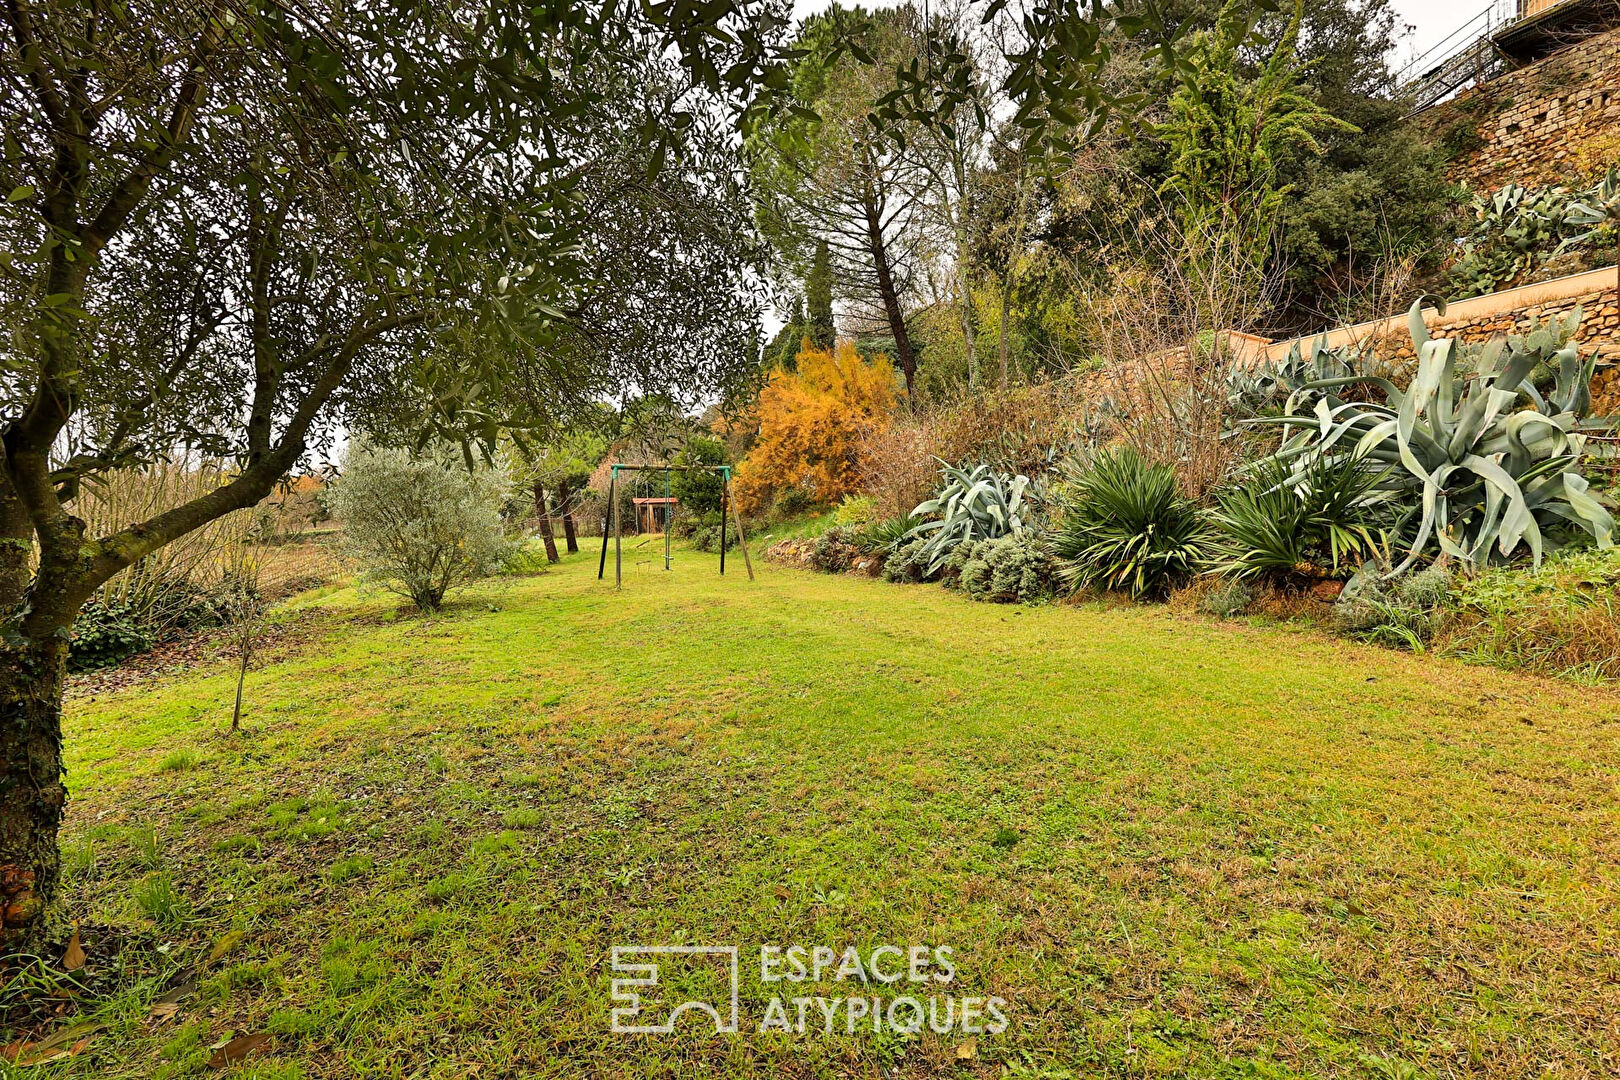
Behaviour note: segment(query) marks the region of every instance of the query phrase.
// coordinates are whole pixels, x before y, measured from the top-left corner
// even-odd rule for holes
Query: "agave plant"
[[[1583,228],[1588,230],[1566,240],[1562,246],[1573,246],[1588,241],[1605,225],[1614,227],[1617,256],[1620,256],[1620,166],[1611,166],[1602,180],[1568,205],[1563,221],[1566,226]],[[1617,298],[1620,298],[1620,276],[1617,276]],[[1620,275],[1620,258],[1617,258],[1617,275]]]
[[[1035,507],[1035,493],[1028,476],[999,473],[988,464],[981,464],[970,470],[953,466],[940,459],[942,482],[934,497],[918,505],[912,512],[913,516],[934,518],[914,527],[907,536],[925,538],[926,542],[916,557],[926,568],[926,577],[936,574],[952,550],[959,544],[1021,533],[1030,523]]]
[[[1527,546],[1538,564],[1546,544],[1571,527],[1586,531],[1601,548],[1613,545],[1614,519],[1579,471],[1586,436],[1576,429],[1590,406],[1590,386],[1595,360],[1582,360],[1571,339],[1580,318],[1579,308],[1558,326],[1542,326],[1529,335],[1495,339],[1482,346],[1461,346],[1453,339],[1430,339],[1420,311],[1432,301],[1444,315],[1444,299],[1423,296],[1409,310],[1409,327],[1418,357],[1416,374],[1405,392],[1384,379],[1360,380],[1378,383],[1387,398],[1383,403],[1343,401],[1334,392],[1345,380],[1327,380],[1309,385],[1292,395],[1285,416],[1252,422],[1284,424],[1284,441],[1275,461],[1292,464],[1292,477],[1302,477],[1318,459],[1349,460],[1387,472],[1377,487],[1406,506],[1396,532],[1412,538],[1405,559],[1393,572],[1403,572],[1432,546],[1475,569]],[[1544,396],[1527,378],[1542,363],[1554,372],[1554,386]],[[1470,375],[1458,378],[1459,353]]]
[[[1050,543],[1059,564],[1059,575],[1073,587],[1127,592],[1134,597],[1162,593],[1191,574],[1204,556],[1208,531],[1196,503],[1180,494],[1173,467],[1146,462],[1132,448],[1111,451],[1072,472],[1070,501]]]
[[[1331,379],[1341,379],[1354,381],[1354,377],[1372,378],[1375,358],[1369,350],[1350,346],[1328,347],[1325,336],[1313,341],[1308,358],[1297,341],[1281,362],[1267,362],[1253,368],[1233,367],[1227,378],[1227,403],[1234,412],[1251,416],[1309,384]]]
[[[1477,224],[1462,243],[1463,253],[1448,273],[1450,285],[1460,298],[1487,294],[1545,261],[1569,242],[1560,243],[1574,195],[1564,188],[1530,189],[1518,184],[1507,184],[1489,196],[1475,196],[1472,207]]]

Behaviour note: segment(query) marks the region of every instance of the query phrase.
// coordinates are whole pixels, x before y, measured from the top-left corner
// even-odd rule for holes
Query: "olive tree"
[[[308,452],[343,431],[473,430],[509,352],[536,355],[534,398],[555,401],[554,416],[601,389],[601,371],[577,350],[548,351],[548,343],[572,332],[591,285],[583,255],[593,223],[582,179],[623,117],[606,108],[614,82],[660,56],[684,75],[687,106],[763,80],[770,63],[761,8],[571,4],[536,8],[450,3],[276,5],[234,0],[177,5],[11,0],[0,8],[0,316],[9,331],[0,345],[0,830],[0,950],[36,946],[53,925],[59,863],[56,835],[63,808],[60,713],[65,652],[74,615],[104,581],[176,538],[261,499]],[[227,481],[187,503],[106,535],[91,535],[73,509],[76,493],[117,470],[204,458],[232,463]],[[654,170],[681,155],[680,123],[645,132]],[[698,349],[683,374],[701,385],[738,352]]]
[[[495,573],[512,550],[500,512],[512,483],[505,471],[488,466],[466,469],[458,456],[356,445],[344,457],[341,477],[331,490],[331,507],[343,526],[342,550],[361,570],[361,583],[378,586],[408,597],[420,611],[438,611],[446,595]]]
[[[472,435],[493,444],[503,381],[528,377],[536,387],[522,424],[553,423],[600,391],[588,349],[549,347],[576,329],[590,292],[588,183],[601,133],[627,123],[606,106],[621,98],[623,74],[656,57],[673,63],[686,83],[638,120],[650,175],[679,160],[685,131],[718,108],[749,128],[773,111],[789,81],[779,6],[766,0],[518,5],[461,0],[412,0],[380,5],[212,0],[170,5],[73,0],[6,0],[0,14],[0,317],[9,332],[0,344],[0,654],[0,948],[36,947],[51,927],[60,867],[56,836],[64,804],[60,715],[65,654],[73,616],[103,582],[174,539],[261,499],[306,453],[341,429]],[[1093,0],[1036,0],[1022,22],[1028,37],[1006,78],[1021,120],[1039,124],[1094,96],[1103,8]],[[72,510],[77,491],[116,470],[201,456],[234,464],[229,481],[189,502],[107,535],[93,537]],[[939,95],[901,74],[885,116],[948,115],[959,97],[948,76]],[[736,350],[681,350],[723,364]]]

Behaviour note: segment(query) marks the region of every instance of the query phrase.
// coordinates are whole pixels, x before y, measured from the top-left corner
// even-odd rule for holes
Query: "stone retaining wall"
[[[1415,120],[1427,129],[1429,137],[1453,153],[1449,177],[1478,191],[1493,191],[1511,181],[1531,186],[1582,184],[1620,158],[1620,28],[1597,35],[1461,93],[1457,97],[1420,114]]]

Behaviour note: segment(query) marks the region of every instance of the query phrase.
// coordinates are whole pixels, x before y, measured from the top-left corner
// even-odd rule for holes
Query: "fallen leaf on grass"
[[[210,953],[209,960],[210,964],[220,959],[232,950],[241,940],[244,934],[240,931],[231,931],[220,938],[215,944]]]
[[[218,1048],[208,1062],[210,1068],[221,1068],[241,1061],[253,1054],[261,1054],[267,1051],[272,1034],[266,1031],[242,1036],[233,1039]]]
[[[63,954],[62,963],[63,970],[69,972],[76,971],[85,965],[87,957],[80,941],[80,936],[77,924],[75,924],[72,936]]]
[[[0,1049],[0,1058],[19,1066],[34,1066],[78,1055],[85,1050],[92,1036],[102,1025],[92,1022],[67,1027],[47,1039],[37,1043],[20,1040]]]
[[[971,1038],[955,1047],[955,1056],[957,1060],[970,1060],[976,1058],[977,1045],[976,1040]]]
[[[150,1019],[165,1019],[173,1017],[179,1010],[181,1001],[196,991],[198,985],[194,982],[186,982],[169,990],[155,1000],[150,1008]]]

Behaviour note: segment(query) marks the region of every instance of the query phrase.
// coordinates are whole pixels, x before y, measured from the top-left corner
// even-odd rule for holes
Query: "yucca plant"
[[[1318,459],[1352,460],[1386,471],[1377,487],[1405,507],[1396,531],[1412,539],[1400,573],[1434,547],[1474,569],[1511,556],[1525,544],[1538,564],[1546,544],[1571,528],[1586,531],[1601,548],[1613,544],[1614,519],[1579,471],[1586,437],[1577,429],[1589,408],[1594,359],[1582,360],[1571,339],[1580,319],[1579,308],[1558,325],[1540,327],[1529,335],[1498,338],[1482,346],[1429,338],[1421,311],[1431,300],[1444,315],[1445,300],[1425,296],[1412,305],[1408,323],[1418,358],[1416,374],[1406,391],[1379,379],[1386,402],[1342,401],[1334,392],[1343,379],[1311,384],[1291,397],[1286,416],[1251,422],[1284,424],[1284,442],[1275,460],[1292,465],[1292,476],[1303,476]],[[1544,396],[1527,378],[1542,363],[1554,372],[1553,388]],[[1470,376],[1458,378],[1459,353]]]
[[[1196,503],[1180,492],[1171,466],[1146,462],[1133,448],[1122,448],[1103,453],[1094,460],[1071,471],[1069,497],[1061,520],[1049,543],[1059,562],[1059,576],[1073,588],[1096,588],[1129,593],[1133,597],[1160,595],[1192,574],[1204,555],[1209,533]]]
[[[1242,481],[1221,494],[1209,517],[1218,530],[1209,567],[1218,573],[1243,579],[1260,575],[1322,579],[1341,575],[1387,548],[1387,494],[1378,490],[1386,472],[1354,458],[1317,456],[1297,472],[1290,464],[1269,459],[1252,468]]]
[[[860,528],[855,541],[856,546],[866,554],[887,554],[923,522],[911,513],[904,516],[871,522]]]
[[[1020,533],[1031,523],[1037,493],[1028,476],[1002,474],[985,463],[968,471],[940,460],[942,483],[933,498],[918,505],[912,512],[913,517],[931,518],[912,528],[905,536],[924,538],[926,542],[916,557],[930,577],[939,572],[949,554],[959,544]]]

